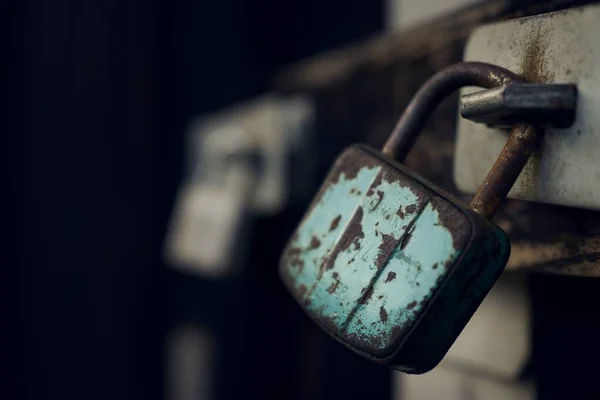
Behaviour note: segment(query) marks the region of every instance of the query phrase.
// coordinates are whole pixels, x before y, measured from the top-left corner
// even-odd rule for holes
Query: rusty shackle
[[[476,86],[488,89],[516,82],[525,82],[524,78],[504,68],[491,64],[479,62],[462,62],[447,67],[432,76],[420,89],[413,98],[398,121],[391,135],[383,147],[383,153],[399,161],[403,161],[415,142],[424,124],[435,108],[446,96],[465,86]],[[508,139],[497,160],[474,196],[470,204],[470,208],[487,219],[492,218],[512,187],[532,153],[538,145],[542,130],[530,123],[517,123],[511,129]]]

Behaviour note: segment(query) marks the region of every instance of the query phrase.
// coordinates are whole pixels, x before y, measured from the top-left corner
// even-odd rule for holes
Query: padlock
[[[283,253],[280,265],[280,274],[287,288],[312,319],[336,339],[354,351],[372,360],[408,373],[422,373],[434,368],[446,353],[505,267],[510,253],[510,243],[506,234],[490,220],[513,184],[538,142],[539,128],[528,122],[514,125],[504,150],[469,206],[411,172],[398,162],[406,156],[428,116],[442,98],[463,86],[497,87],[522,80],[510,71],[488,64],[471,62],[453,65],[437,73],[421,88],[405,111],[381,153],[363,145],[355,145],[344,151],[337,160]]]
[[[185,178],[178,191],[163,248],[163,256],[169,266],[183,272],[203,277],[223,279],[240,274],[244,258],[248,250],[248,238],[258,218],[276,214],[292,202],[303,202],[310,194],[306,188],[311,186],[309,173],[295,179],[293,190],[286,183],[285,176],[297,172],[289,167],[289,160],[306,158],[312,134],[313,107],[311,101],[303,96],[282,97],[268,94],[208,116],[194,118],[189,125],[186,135],[187,169]],[[305,173],[310,168],[311,160],[303,160],[302,168]]]
[[[175,208],[165,242],[164,255],[169,265],[183,271],[206,277],[223,278],[236,272],[240,257],[244,252],[242,237],[251,223],[250,204],[260,172],[261,155],[251,135],[245,130],[233,126],[214,130],[205,135],[202,142],[203,153],[193,172],[180,189],[175,204]]]

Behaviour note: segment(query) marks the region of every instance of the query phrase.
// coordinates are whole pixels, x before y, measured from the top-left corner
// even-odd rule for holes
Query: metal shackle
[[[504,68],[491,64],[479,62],[462,62],[450,66],[441,70],[431,77],[420,89],[413,98],[398,121],[392,133],[383,148],[382,153],[399,161],[403,161],[415,142],[426,121],[438,104],[448,95],[465,86],[476,86],[488,89],[516,82],[525,82],[522,77]],[[508,139],[497,160],[471,201],[470,208],[482,216],[488,219],[492,218],[512,187],[532,153],[538,144],[541,130],[530,123],[517,123],[511,129]]]

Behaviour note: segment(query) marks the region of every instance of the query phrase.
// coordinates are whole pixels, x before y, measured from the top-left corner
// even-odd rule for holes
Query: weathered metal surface
[[[282,278],[299,303],[326,330],[348,346],[368,356],[410,372],[422,372],[431,368],[441,359],[505,265],[509,251],[508,241],[503,232],[438,194],[401,169],[362,147],[353,147],[342,154],[334,166],[283,255],[281,265]],[[422,332],[415,336],[415,328]]]
[[[600,107],[600,53],[600,5],[589,6],[485,26],[475,31],[467,46],[465,59],[496,63],[526,76],[533,82],[577,83],[579,91],[579,101],[576,120],[572,127],[564,129],[546,129],[540,150],[527,165],[522,178],[517,181],[509,196],[517,198],[561,205],[600,209],[600,164],[596,153],[600,146],[600,115],[597,111]],[[491,165],[502,147],[505,136],[503,131],[461,120],[459,125],[455,162],[455,177],[459,188],[471,194],[483,179],[483,171]]]
[[[504,100],[507,86],[517,85],[523,79],[510,71],[490,64],[475,62],[462,62],[442,69],[426,82],[406,108],[390,137],[383,147],[383,153],[397,160],[404,160],[415,142],[426,120],[442,100],[451,93],[465,86],[478,86],[488,88],[499,85],[503,90],[497,95],[495,90],[492,100],[498,97],[501,99],[491,103],[530,104],[525,100],[517,101],[508,99]],[[489,220],[493,217],[533,152],[539,143],[540,130],[532,125],[520,123],[514,126],[502,151],[473,198],[470,205],[475,212]],[[466,109],[481,111],[489,111],[490,96],[483,96],[477,93],[476,100],[466,104],[476,105]],[[570,105],[570,113],[574,114],[575,104],[564,98],[552,99],[563,109]],[[538,115],[537,122],[543,122],[539,118],[545,116],[547,120],[553,118],[546,113],[542,116]],[[571,92],[577,90],[570,85],[565,85]],[[565,115],[556,115],[563,123]],[[520,112],[513,116],[519,121]],[[564,91],[554,89],[564,95]],[[483,107],[478,103],[484,103]]]
[[[352,143],[363,142],[379,148],[388,138],[400,113],[427,79],[441,69],[462,60],[466,41],[473,29],[481,24],[563,9],[581,4],[598,3],[598,0],[526,0],[522,1],[493,0],[480,3],[466,10],[405,32],[383,35],[352,46],[300,62],[282,71],[274,83],[274,89],[280,92],[307,92],[316,100],[317,132],[324,142],[318,153],[323,176],[342,149]],[[600,212],[509,199],[493,219],[510,236],[512,251],[507,268],[575,275],[600,276]],[[410,169],[468,203],[470,196],[459,193],[452,176],[456,129],[457,98],[450,98],[439,106],[427,123],[405,162]],[[531,62],[525,74],[535,76],[535,62]]]
[[[413,146],[427,119],[443,99],[455,91],[465,86],[475,86],[490,88],[503,85],[507,83],[522,80],[519,76],[508,70],[491,64],[471,62],[453,64],[437,72],[434,76],[427,80],[423,86],[416,94],[403,113],[383,148],[383,153],[397,160],[403,160]]]
[[[517,124],[511,130],[509,137],[500,154],[471,201],[470,206],[475,212],[484,217],[490,219],[494,216],[523,169],[533,152],[538,146],[541,137],[539,128],[529,124]]]
[[[512,83],[506,85],[469,94],[462,95],[460,101],[460,113],[462,117],[480,123],[485,123],[488,127],[501,128],[507,128],[517,123],[528,122],[541,127],[567,128],[574,124],[577,102],[577,87],[573,84],[545,84],[523,83]]]

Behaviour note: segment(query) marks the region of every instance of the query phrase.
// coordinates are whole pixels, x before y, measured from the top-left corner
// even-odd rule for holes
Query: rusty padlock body
[[[466,207],[459,206],[457,201],[443,194],[398,164],[363,146],[353,146],[339,157],[295,235],[284,252],[281,274],[289,290],[308,313],[320,326],[352,349],[374,360],[411,372],[423,372],[435,366],[454,340],[502,271],[508,258],[510,245],[504,232]]]
[[[488,88],[519,80],[518,76],[502,68],[483,63],[461,63],[443,70],[427,82],[417,94],[403,115],[381,153],[362,145],[351,146],[339,157],[283,253],[280,265],[280,274],[289,291],[312,319],[341,343],[369,359],[409,373],[422,373],[434,368],[446,353],[500,275],[509,258],[511,244],[506,234],[489,220],[510,189],[537,143],[538,130],[529,125],[515,125],[499,160],[469,206],[409,171],[394,159],[404,159],[428,116],[441,99],[454,90],[467,85],[480,86]]]

